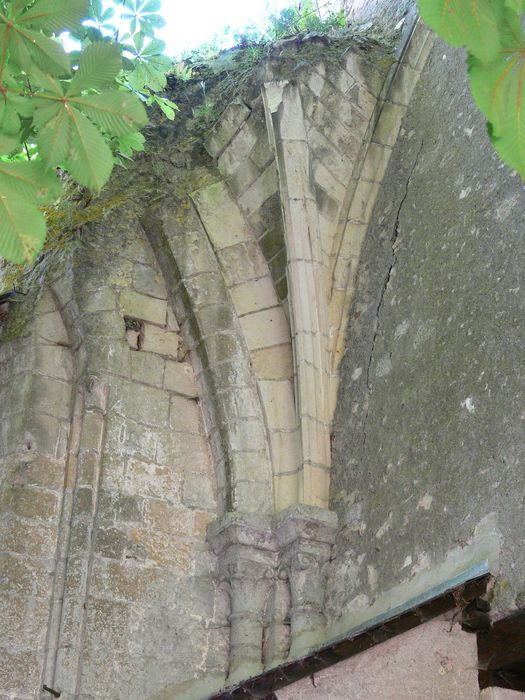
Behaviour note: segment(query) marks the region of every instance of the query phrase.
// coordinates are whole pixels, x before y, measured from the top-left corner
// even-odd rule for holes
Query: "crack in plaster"
[[[410,185],[413,174],[418,163],[423,146],[423,139],[420,144],[406,181],[404,193],[397,210],[393,231],[390,242],[392,253],[391,261],[381,291],[379,300],[375,314],[375,325],[370,354],[367,366],[366,377],[366,387],[370,396],[372,389],[370,381],[370,372],[375,349],[376,342],[380,329],[380,315],[386,292],[389,286],[393,272],[398,260],[396,245],[399,235],[399,229],[401,212],[408,195]],[[365,446],[367,439],[366,425],[369,413],[369,401],[367,401],[366,413],[363,425],[363,447]]]

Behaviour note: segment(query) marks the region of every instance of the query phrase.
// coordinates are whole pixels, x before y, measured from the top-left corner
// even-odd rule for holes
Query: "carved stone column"
[[[276,667],[287,659],[290,646],[290,589],[287,572],[284,567],[279,567],[274,582],[268,613],[268,617],[264,640],[263,655],[265,669]]]
[[[276,527],[276,537],[280,552],[282,565],[286,567],[290,581],[291,603],[291,640],[290,657],[294,658],[305,654],[323,641],[325,624],[324,601],[327,565],[335,538],[337,523],[337,517],[334,512],[312,506],[298,504],[290,507],[277,516]]]
[[[220,557],[220,569],[222,577],[229,582],[231,603],[230,622],[231,627],[229,675],[227,680],[231,684],[260,674],[263,670],[262,652],[263,646],[264,621],[276,568],[276,548],[270,518],[253,514],[228,513],[210,525],[208,534],[209,540],[215,552]]]

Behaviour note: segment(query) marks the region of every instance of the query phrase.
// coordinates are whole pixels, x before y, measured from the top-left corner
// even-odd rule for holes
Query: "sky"
[[[215,35],[220,35],[225,48],[234,44],[233,34],[251,25],[263,29],[267,24],[267,19],[270,14],[276,14],[284,8],[293,4],[293,0],[161,0],[162,6],[160,13],[166,21],[166,26],[156,32],[156,36],[166,43],[166,54],[173,57],[179,57],[186,52],[212,40]],[[114,7],[119,5],[114,1],[106,0],[105,5]],[[227,26],[230,32],[224,37],[224,30]],[[68,50],[74,46],[67,45]]]
[[[162,8],[161,13],[168,24],[158,32],[159,38],[166,42],[168,55],[178,55],[183,52],[196,47],[210,40],[217,33],[221,34],[224,27],[229,26],[232,32],[254,24],[260,27],[265,27],[265,18],[269,14],[275,14],[288,5],[292,4],[291,0],[162,0]]]

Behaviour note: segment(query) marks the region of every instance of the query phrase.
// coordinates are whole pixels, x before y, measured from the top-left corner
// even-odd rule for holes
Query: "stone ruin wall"
[[[381,223],[402,227],[390,202],[402,201],[413,161],[411,128],[401,126],[432,44],[428,31],[417,23],[398,62],[383,53],[356,48],[334,59],[322,44],[301,60],[296,42],[276,46],[251,94],[230,104],[206,140],[206,154],[193,142],[180,141],[164,124],[155,131],[155,147],[126,175],[116,176],[112,190],[129,195],[82,235],[82,241],[56,270],[49,270],[41,296],[14,305],[0,347],[2,433],[0,447],[1,626],[0,699],[49,699],[58,687],[63,699],[200,698],[300,654],[368,617],[392,602],[391,589],[404,582],[403,599],[447,577],[438,567],[457,543],[448,531],[426,549],[430,559],[421,560],[408,578],[377,544],[371,523],[362,533],[356,524],[381,517],[375,498],[357,498],[354,482],[366,483],[367,458],[380,465],[377,454],[359,452],[352,442],[360,429],[353,415],[368,415],[381,437],[381,409],[356,409],[353,358],[362,332],[353,325],[358,313],[378,354],[385,340],[377,333],[375,303],[390,268],[392,249]],[[522,194],[516,178],[496,189],[497,207]],[[427,67],[417,104],[427,101],[441,47]],[[485,550],[469,549],[470,523],[465,528],[465,558],[476,564]],[[428,153],[448,147],[433,131]],[[479,501],[478,521],[494,509]],[[392,514],[389,538],[401,533]],[[415,517],[411,538],[417,539],[422,523]],[[434,511],[423,506],[415,512],[431,519]],[[377,278],[366,272],[377,256]],[[505,177],[490,158],[496,177]],[[464,173],[459,192],[469,187]],[[481,129],[475,135],[487,150]],[[379,376],[371,360],[369,376]]]
[[[475,109],[469,90],[463,54],[437,41],[412,98],[367,231],[350,316],[338,408],[333,427],[332,507],[338,512],[340,528],[327,602],[341,631],[352,620],[405,599],[410,588],[415,595],[453,577],[470,566],[481,565],[497,575],[492,604],[498,615],[523,607],[525,600],[525,492],[523,422],[523,240],[525,192],[522,181],[499,161],[487,137],[484,119]],[[412,586],[420,578],[424,587]]]

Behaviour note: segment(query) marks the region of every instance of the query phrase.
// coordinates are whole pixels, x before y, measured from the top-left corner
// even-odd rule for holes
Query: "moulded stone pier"
[[[243,679],[260,674],[263,670],[284,661],[287,656],[298,657],[322,642],[325,629],[325,619],[323,606],[327,569],[337,526],[337,516],[333,512],[313,506],[297,504],[283,511],[272,519],[256,514],[228,513],[209,525],[208,538],[219,559],[219,569],[224,580],[229,583],[230,605],[230,656],[228,680],[232,684]]]
[[[291,600],[289,578],[285,566],[278,566],[268,609],[267,622],[263,647],[263,657],[265,669],[269,669],[279,665],[288,657],[290,648],[290,616]]]
[[[276,538],[280,552],[281,564],[287,571],[290,583],[291,601],[290,619],[291,623],[291,638],[290,657],[294,658],[306,652],[322,642],[325,630],[324,599],[326,584],[327,568],[335,538],[337,527],[337,516],[334,512],[312,506],[298,504],[290,507],[277,516],[275,524]]]
[[[230,647],[228,680],[232,684],[261,673],[263,669],[263,639],[265,614],[268,603],[276,568],[275,540],[273,534],[270,519],[254,514],[228,513],[209,526],[209,540],[220,561],[220,573],[229,585],[230,601],[231,605],[229,617],[230,625]]]

